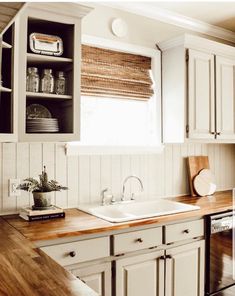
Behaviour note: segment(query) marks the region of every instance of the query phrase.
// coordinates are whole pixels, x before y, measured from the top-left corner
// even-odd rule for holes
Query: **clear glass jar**
[[[64,72],[62,71],[58,71],[57,73],[56,71],[55,87],[55,93],[58,94],[63,95],[65,94],[66,84],[66,79],[64,75]]]
[[[35,67],[30,67],[28,68],[27,69],[26,87],[26,91],[31,92],[39,92],[39,80],[38,69]]]
[[[54,76],[52,74],[52,69],[44,69],[43,72],[41,79],[40,86],[40,91],[43,93],[54,93]]]

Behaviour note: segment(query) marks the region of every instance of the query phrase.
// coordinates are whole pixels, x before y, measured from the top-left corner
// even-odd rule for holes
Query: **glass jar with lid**
[[[26,87],[26,91],[31,92],[39,92],[39,80],[38,69],[35,67],[28,67],[27,70]]]
[[[65,94],[66,84],[66,79],[64,75],[64,72],[62,71],[58,71],[57,73],[56,71],[55,87],[55,93],[60,95],[64,95]]]
[[[44,69],[42,75],[40,85],[40,91],[43,93],[54,93],[54,77],[52,73],[52,69]]]

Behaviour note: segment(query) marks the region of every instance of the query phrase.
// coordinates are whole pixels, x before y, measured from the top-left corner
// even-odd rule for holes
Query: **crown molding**
[[[99,4],[106,6],[122,10],[132,13],[150,18],[156,20],[169,24],[176,26],[192,31],[199,33],[205,34],[210,36],[228,41],[235,43],[235,32],[197,20],[197,19],[192,18],[176,13],[172,11],[159,8],[154,5],[137,2],[133,3],[134,2],[103,2]]]
[[[85,5],[81,5],[80,3],[68,2],[27,2],[27,8],[31,8],[43,11],[56,13],[59,15],[65,15],[69,17],[75,17],[82,18],[88,14],[89,12],[93,10],[93,8]]]

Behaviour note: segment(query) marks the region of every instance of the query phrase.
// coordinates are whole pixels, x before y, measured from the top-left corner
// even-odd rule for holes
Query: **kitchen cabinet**
[[[1,75],[3,83],[0,87],[0,141],[4,142],[9,141],[32,142],[37,142],[78,141],[80,136],[80,63],[81,58],[80,54],[81,40],[81,18],[91,11],[91,8],[81,5],[73,3],[47,3],[42,5],[41,3],[27,3],[15,20],[12,26],[7,29],[4,33],[0,53],[2,52],[2,59]],[[51,93],[45,93],[40,90],[36,92],[30,92],[26,90],[27,73],[27,69],[32,67],[37,68],[41,78],[44,69],[51,69],[54,77],[56,76],[56,72],[61,71],[65,73],[66,81],[66,94],[57,94],[55,90]],[[40,43],[39,48],[44,43],[30,40],[30,35],[34,33],[47,34],[43,38],[48,38],[49,42],[54,42],[54,49],[58,47],[58,42],[55,41],[57,35],[62,39],[63,45],[63,52],[59,55],[35,53],[31,48],[30,43]],[[48,43],[46,46],[50,52],[51,48]],[[31,105],[31,114],[27,114]]]
[[[87,7],[78,5],[74,3],[49,3],[42,6],[40,3],[30,3],[22,12],[15,22],[18,35],[20,36],[18,43],[19,65],[18,69],[19,85],[19,125],[19,140],[24,142],[75,141],[79,141],[79,121],[80,115],[79,111],[80,101],[80,71],[81,49],[81,19],[91,10]],[[54,77],[57,71],[64,71],[67,83],[65,95],[53,93],[36,92],[28,92],[26,89],[26,75],[28,67],[37,67],[41,78],[44,69],[51,69]],[[62,39],[63,45],[63,51],[61,55],[56,56],[36,53],[31,50],[30,43],[30,35],[34,33],[38,33],[52,36],[57,35]],[[52,128],[51,122],[38,124],[33,122],[27,122],[27,116],[30,118],[36,116],[53,118],[54,121],[58,122],[58,128]],[[32,106],[33,110],[39,109],[42,111],[36,111],[33,113],[42,113],[39,115],[27,115],[28,106]]]
[[[220,142],[235,143],[235,106],[234,77],[235,48],[231,46],[196,36],[186,34],[183,37],[159,44],[163,51],[163,135],[164,143],[183,143],[186,139],[193,140],[199,140],[203,142]]]
[[[214,56],[211,54],[189,49],[188,52],[188,134],[189,138],[202,139],[213,139],[215,136],[215,102],[214,79]]]
[[[216,56],[216,117],[216,126],[217,138],[222,139],[235,139],[235,91],[234,87],[235,79],[235,58],[228,58],[220,56]]]
[[[165,296],[180,296],[184,295],[191,296],[204,296],[204,284],[205,252],[205,244],[204,240],[191,243],[177,247],[171,248],[166,251],[166,272],[165,270],[166,278],[166,287]]]
[[[204,296],[204,277],[205,243],[203,239],[204,235],[204,219],[198,219],[191,221],[183,221],[162,226],[158,225],[142,229],[141,227],[131,231],[125,231],[117,233],[112,233],[107,236],[101,237],[94,235],[90,238],[77,240],[68,242],[58,240],[54,244],[41,246],[41,250],[83,281],[101,296],[180,296],[184,295],[191,296]]]
[[[165,251],[157,251],[157,252],[120,259],[116,261],[116,295],[121,296],[141,296],[145,295],[152,296],[164,296],[164,259],[162,259]]]
[[[72,274],[73,274],[80,279],[96,292],[99,296],[111,296],[111,266],[111,262],[107,263],[95,264],[70,270]]]

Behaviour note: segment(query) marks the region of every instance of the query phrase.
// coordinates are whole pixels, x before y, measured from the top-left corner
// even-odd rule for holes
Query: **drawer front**
[[[97,259],[107,257],[110,255],[109,237],[104,237],[100,238],[92,239],[87,240],[55,245],[51,246],[43,247],[40,249],[45,252],[49,256],[59,263],[60,265],[65,266],[69,265],[83,262]]]
[[[123,234],[114,235],[113,238],[113,254],[115,255],[122,254],[128,252],[135,251],[147,248],[155,247],[161,245],[162,245],[162,229],[163,228],[159,227],[158,228],[154,228],[150,229],[131,232]]]
[[[175,242],[183,240],[190,239],[197,237],[204,236],[204,220],[202,219],[200,220],[194,221],[181,223],[170,225],[165,226],[165,242],[166,244]]]

